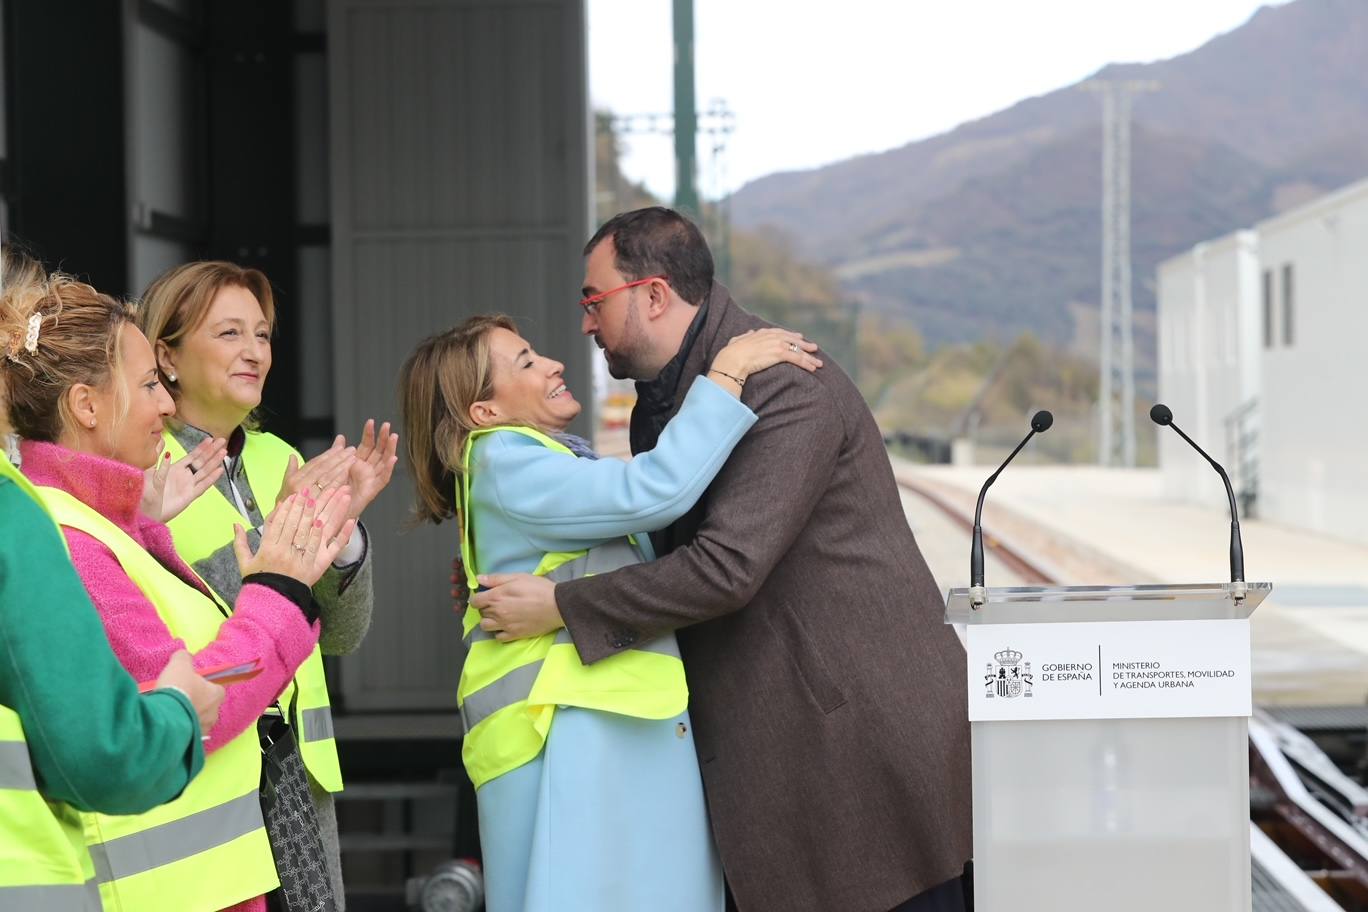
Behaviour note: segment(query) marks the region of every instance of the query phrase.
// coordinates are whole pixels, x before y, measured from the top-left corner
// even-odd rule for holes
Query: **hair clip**
[[[36,312],[30,316],[27,326],[27,333],[24,347],[29,354],[35,353],[37,348],[42,317],[41,313]]]

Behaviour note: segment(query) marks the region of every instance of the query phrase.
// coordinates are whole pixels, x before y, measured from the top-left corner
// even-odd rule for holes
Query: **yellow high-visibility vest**
[[[321,649],[316,645],[310,656],[299,667],[292,683],[280,697],[295,730],[303,762],[315,781],[329,792],[340,792],[343,787]],[[233,523],[244,524],[244,518],[235,506],[215,488],[204,493],[169,523],[177,552],[187,564],[193,565],[233,542]],[[302,466],[304,461],[294,449],[274,434],[248,431],[241,456],[252,496],[264,517],[274,507],[290,457],[294,455]],[[183,458],[185,451],[168,429],[162,436],[174,461]]]
[[[10,708],[0,704],[0,909],[15,912],[99,912],[101,904],[91,860],[86,847],[79,813],[64,802],[47,801],[38,790],[20,717]],[[0,451],[0,476],[10,480],[37,501],[37,492]]]
[[[105,909],[132,912],[173,907],[184,912],[212,912],[268,892],[279,885],[259,803],[261,753],[255,725],[207,757],[204,768],[177,799],[143,814],[124,816],[81,813],[81,819]],[[153,604],[162,622],[192,652],[198,652],[215,639],[228,614],[225,607],[166,569],[115,524],[67,492],[52,487],[38,487],[41,500],[59,525],[89,534],[110,550],[130,579]]]
[[[503,643],[479,628],[480,614],[468,606],[462,622],[468,650],[457,690],[464,727],[462,759],[476,787],[534,759],[543,749],[557,706],[574,706],[647,719],[668,719],[684,711],[688,698],[687,682],[675,637],[670,634],[587,666],[582,663],[567,631]],[[631,538],[621,538],[586,551],[546,553],[533,573],[561,582],[640,562],[642,558]],[[470,513],[471,457],[475,440],[488,433],[509,432],[524,435],[555,451],[573,455],[566,446],[530,427],[502,427],[476,430],[466,441],[457,493],[461,530],[461,555],[471,593],[477,590],[479,569]]]
[[[37,787],[20,718],[13,710],[0,704],[0,909],[15,912],[99,912],[101,904],[93,867],[85,842],[79,813],[67,804],[44,799]]]
[[[42,506],[37,491],[30,481],[10,462],[2,446],[0,446],[0,476],[10,480],[38,504],[41,509]]]

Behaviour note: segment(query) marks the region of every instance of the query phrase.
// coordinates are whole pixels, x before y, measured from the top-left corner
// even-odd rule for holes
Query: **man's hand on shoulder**
[[[506,641],[540,636],[561,629],[564,625],[555,598],[555,584],[545,578],[528,574],[490,574],[477,577],[481,589],[470,597],[470,604],[483,616],[480,625],[483,630],[494,635],[496,640]]]

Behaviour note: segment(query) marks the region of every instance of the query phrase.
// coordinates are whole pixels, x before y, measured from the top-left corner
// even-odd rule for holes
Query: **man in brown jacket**
[[[694,731],[714,832],[736,909],[791,912],[958,912],[965,907],[960,876],[972,851],[965,652],[942,619],[942,599],[907,525],[880,432],[854,384],[830,359],[815,374],[781,367],[748,377],[713,376],[714,381],[743,384],[743,400],[760,417],[696,507],[654,538],[658,560],[563,584],[523,575],[491,576],[472,601],[500,639],[537,635],[565,625],[587,664],[667,632],[676,630],[687,673]],[[697,227],[671,210],[655,207],[622,214],[605,224],[587,245],[584,332],[594,335],[615,376],[636,378],[639,398],[630,423],[633,453],[650,449],[693,381],[732,337],[767,324],[738,307],[713,279],[713,260]]]

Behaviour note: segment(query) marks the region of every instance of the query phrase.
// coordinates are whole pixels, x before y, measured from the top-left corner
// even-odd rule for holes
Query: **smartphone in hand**
[[[261,673],[264,669],[259,658],[255,658],[244,662],[234,662],[196,671],[200,676],[221,685],[226,685],[252,679]],[[156,688],[156,680],[139,682],[139,691],[144,694]]]

